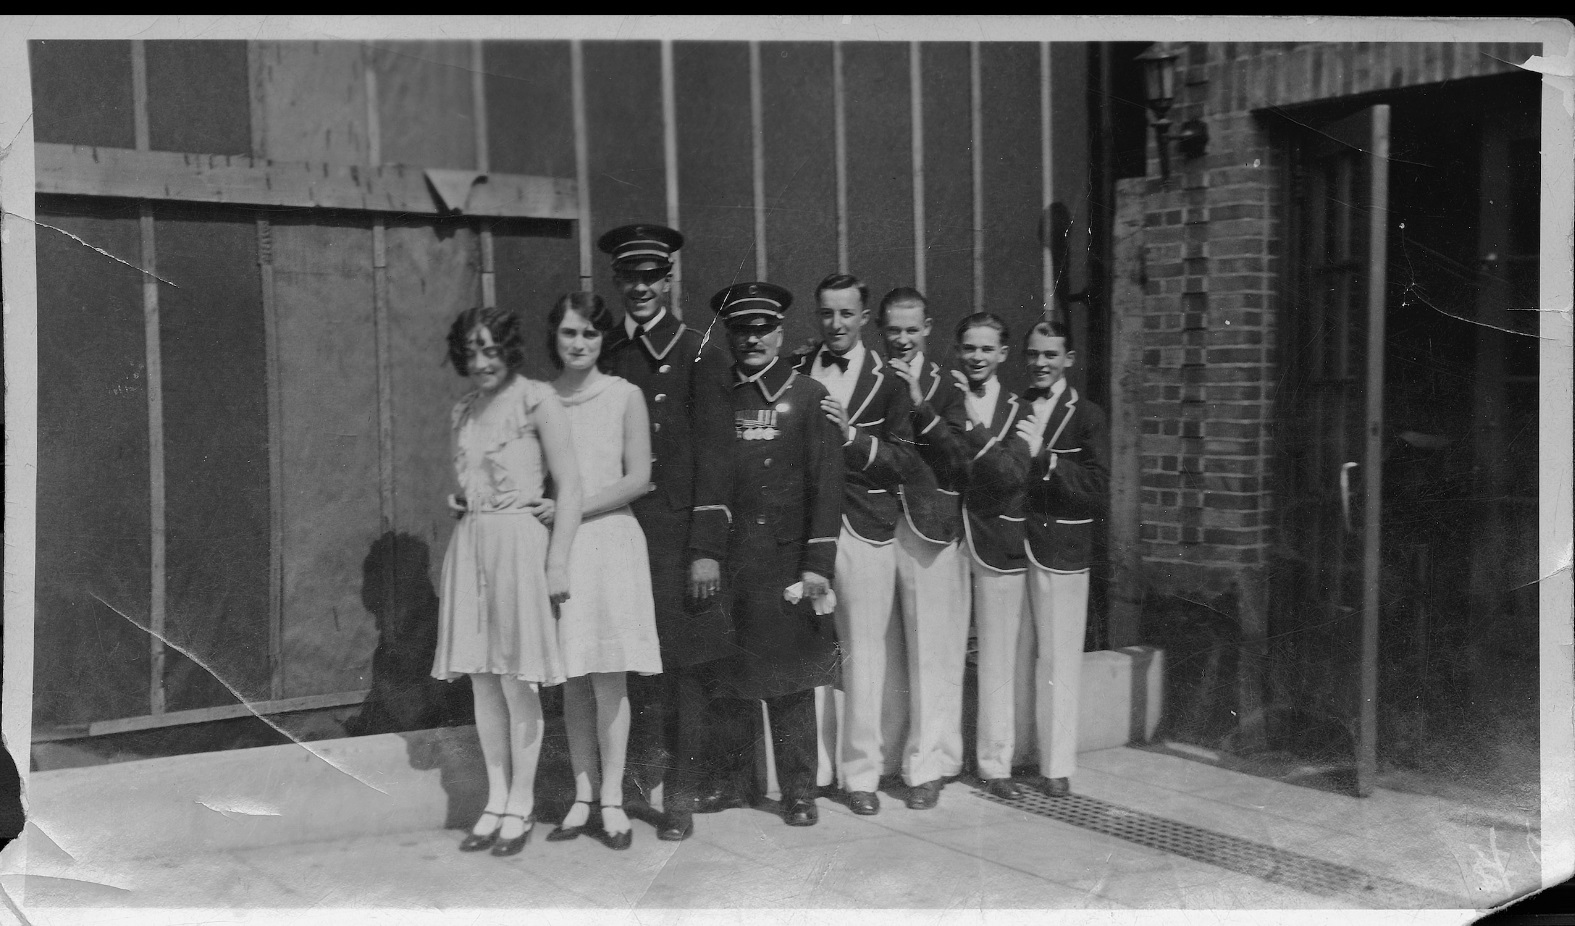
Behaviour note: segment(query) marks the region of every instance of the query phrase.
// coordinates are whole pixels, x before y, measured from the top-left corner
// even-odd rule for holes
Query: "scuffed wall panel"
[[[921,47],[923,116],[926,283],[925,292],[935,324],[927,347],[934,360],[950,355],[955,325],[973,310],[973,216],[970,61],[968,47],[962,43],[926,43]]]
[[[169,711],[233,703],[232,688],[249,698],[266,699],[269,694],[269,559],[270,505],[266,353],[255,219],[241,211],[167,204],[155,210],[159,275],[173,285],[159,287],[163,392],[166,517],[166,633],[172,642],[192,652],[208,669],[175,651],[166,656],[164,681]]]
[[[362,562],[380,532],[378,409],[370,230],[362,220],[315,215],[275,219],[275,281],[279,366],[283,551],[283,673],[285,697],[349,691],[366,687],[376,627],[361,602]]]
[[[35,142],[135,148],[130,42],[122,41],[86,41],[48,40],[29,42]]]
[[[575,177],[575,166],[569,42],[490,42],[483,44],[490,166],[493,170],[556,177]],[[526,322],[526,374],[544,380],[552,375],[543,345],[546,314],[556,296],[579,288],[578,246],[572,223],[543,221],[494,223],[494,254],[498,305],[519,310]]]
[[[257,69],[252,78],[260,87],[254,130],[261,144],[257,156],[278,160],[324,161],[339,164],[368,164],[368,121],[365,75],[365,52],[359,43],[289,42],[258,42],[255,51]]]
[[[896,286],[914,284],[912,129],[908,45],[896,43],[847,43],[844,53],[844,73],[846,98],[849,271],[870,286],[872,309],[880,296]],[[873,347],[878,341],[871,330],[864,340]]]
[[[1037,43],[983,43],[980,47],[983,149],[984,308],[1005,317],[1013,328],[1014,353],[1020,350],[1021,338],[1043,310],[1043,268],[1038,226],[1042,209],[1040,89],[1040,49]],[[1022,388],[1021,363],[1009,363],[1002,366],[1004,381],[1014,390]]]
[[[250,89],[247,45],[242,41],[150,41],[145,44],[147,69],[149,139],[152,150],[237,155],[251,154]]]
[[[470,42],[400,42],[379,44],[368,53],[376,71],[382,163],[456,169],[476,168],[476,154]]]
[[[450,446],[450,408],[469,387],[447,362],[446,334],[456,314],[477,303],[479,269],[476,262],[476,233],[461,226],[399,223],[387,229],[390,354],[395,488],[395,529],[419,536],[432,549],[433,581],[453,522],[444,498],[456,489]]]
[[[667,219],[659,43],[590,41],[583,43],[589,155],[589,186],[591,227],[580,231],[594,240],[609,228],[636,222],[666,223]],[[621,305],[605,256],[598,250],[593,251],[594,290],[616,305]]]
[[[149,710],[150,640],[147,631],[150,603],[150,531],[148,413],[141,273],[119,261],[138,262],[140,243],[135,204],[40,197],[38,205],[38,468],[36,494],[36,613],[34,623],[34,719],[40,727],[144,714]]]
[[[685,323],[703,330],[715,319],[708,302],[714,293],[733,282],[755,280],[752,160],[748,45],[741,42],[674,42],[674,58],[680,204],[680,229],[687,237],[683,257]]]
[[[810,308],[816,283],[837,269],[837,232],[833,61],[829,43],[783,43],[767,42],[760,45],[762,96],[764,121],[766,234],[770,280],[791,290],[803,308],[788,315],[786,345],[790,347],[817,333]]]

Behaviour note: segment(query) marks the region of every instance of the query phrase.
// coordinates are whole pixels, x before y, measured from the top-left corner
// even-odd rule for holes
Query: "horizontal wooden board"
[[[577,217],[575,180],[492,173],[469,188],[466,201],[447,203],[420,168],[398,166],[372,168],[324,163],[272,161],[248,157],[134,151],[129,149],[39,144],[36,148],[36,191],[42,193],[321,209],[341,209],[423,215],[462,214],[506,218],[539,218],[569,220]]]

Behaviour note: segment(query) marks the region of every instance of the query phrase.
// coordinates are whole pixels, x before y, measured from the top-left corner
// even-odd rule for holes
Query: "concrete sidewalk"
[[[913,812],[892,792],[876,817],[859,817],[824,797],[819,826],[790,828],[766,808],[698,816],[693,839],[665,844],[637,820],[633,849],[614,853],[591,839],[548,845],[543,823],[523,854],[506,859],[455,852],[462,831],[437,829],[303,844],[212,851],[87,869],[35,837],[25,875],[0,875],[7,891],[34,924],[127,922],[115,909],[205,908],[200,922],[304,922],[330,910],[381,908],[390,923],[451,912],[460,923],[517,921],[519,909],[632,912],[742,910],[823,922],[809,911],[908,909],[918,913],[1000,910],[1116,911],[1133,908],[1176,910],[1459,908],[1457,921],[1535,889],[1540,879],[1535,827],[1432,797],[1380,790],[1366,800],[1299,787],[1145,749],[1117,748],[1083,754],[1071,799],[1007,804],[985,797],[966,779],[948,785],[937,809]],[[641,914],[641,923],[695,919]],[[352,921],[344,911],[326,921]]]

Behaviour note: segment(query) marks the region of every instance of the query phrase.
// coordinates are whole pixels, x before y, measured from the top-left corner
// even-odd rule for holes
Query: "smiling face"
[[[926,339],[931,330],[931,320],[926,317],[924,306],[914,303],[899,303],[886,306],[882,331],[888,357],[909,362],[916,355],[924,352]]]
[[[1041,333],[1036,330],[1030,336],[1026,345],[1024,359],[1032,388],[1049,388],[1064,377],[1065,371],[1073,366],[1076,353],[1066,349],[1065,338]]]
[[[604,335],[585,317],[573,309],[568,309],[556,329],[555,344],[559,358],[566,370],[587,370],[594,367],[601,352]]]
[[[1008,347],[1001,342],[1001,332],[992,327],[981,325],[970,328],[963,332],[958,344],[959,361],[969,381],[976,384],[985,383],[995,375],[997,369],[1008,353]]]
[[[502,348],[496,344],[489,329],[479,324],[468,335],[466,345],[467,370],[472,381],[479,390],[486,393],[494,392],[503,386],[508,380],[510,372],[504,359]]]
[[[638,321],[643,321],[653,316],[661,309],[667,307],[671,292],[671,269],[651,260],[618,264],[614,269],[615,282],[624,299],[626,311]]]
[[[729,324],[727,328],[729,344],[736,362],[746,370],[753,372],[766,368],[777,358],[784,340],[781,325],[768,319],[757,317],[737,324]]]
[[[860,330],[868,318],[868,310],[861,303],[859,291],[856,287],[823,290],[818,297],[818,320],[825,345],[833,352],[839,354],[846,353],[858,342]]]

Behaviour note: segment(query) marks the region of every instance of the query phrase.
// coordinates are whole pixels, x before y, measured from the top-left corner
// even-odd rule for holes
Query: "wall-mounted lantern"
[[[1175,98],[1176,65],[1180,55],[1163,43],[1155,43],[1136,58],[1143,63],[1147,106],[1154,115],[1154,126],[1161,167],[1162,179],[1169,179],[1169,156],[1168,143],[1173,139],[1184,156],[1195,159],[1206,151],[1208,140],[1208,128],[1201,120],[1189,120],[1183,123],[1179,132],[1170,134],[1171,123],[1167,114]]]

